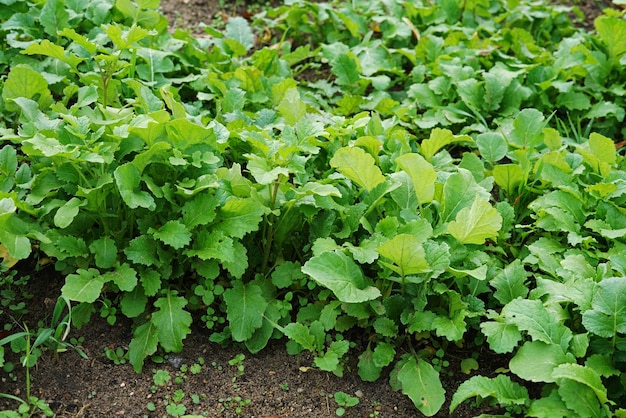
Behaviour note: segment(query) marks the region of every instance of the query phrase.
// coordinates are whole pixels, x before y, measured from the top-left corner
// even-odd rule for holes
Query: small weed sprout
[[[340,391],[334,394],[335,401],[339,406],[335,411],[337,416],[342,416],[346,413],[346,409],[358,405],[359,401],[358,397],[352,396],[344,392]]]

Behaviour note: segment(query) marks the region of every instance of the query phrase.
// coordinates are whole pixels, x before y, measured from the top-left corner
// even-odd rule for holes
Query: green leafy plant
[[[26,372],[25,381],[25,387],[26,391],[24,399],[14,395],[4,393],[0,393],[0,397],[17,401],[19,405],[16,411],[8,411],[18,417],[29,417],[33,414],[39,411],[46,416],[53,416],[54,413],[47,404],[45,400],[39,398],[31,393],[31,381],[30,368],[36,364],[38,358],[41,354],[37,347],[43,343],[47,333],[42,333],[38,335],[35,341],[31,344],[32,335],[27,327],[23,332],[13,334],[0,340],[0,348],[10,342],[12,346],[19,344],[19,342],[24,341],[23,354],[20,361]]]
[[[221,344],[240,343],[254,354],[285,335],[290,354],[312,353],[312,366],[342,377],[348,356],[358,356],[358,374],[366,381],[376,381],[387,371],[391,387],[407,395],[422,414],[433,417],[451,395],[450,413],[468,399],[489,400],[516,414],[541,417],[558,413],[597,417],[624,415],[624,309],[625,244],[624,159],[614,143],[625,135],[621,67],[625,59],[623,11],[608,11],[595,21],[595,32],[580,32],[568,18],[568,7],[529,1],[334,2],[293,1],[248,20],[230,18],[222,31],[206,27],[211,37],[195,37],[184,31],[169,32],[156,2],[101,2],[81,9],[76,3],[17,0],[0,10],[0,90],[0,253],[5,265],[33,256],[49,257],[65,276],[60,311],[55,308],[53,327],[9,340],[19,353],[34,338],[28,357],[34,362],[42,345],[64,350],[70,321],[80,327],[96,312],[113,325],[122,316],[133,320],[133,337],[126,353],[110,352],[113,361],[126,357],[138,373],[146,360],[180,352],[197,316],[211,333],[210,339]],[[478,371],[449,395],[439,374],[451,372],[446,355],[452,344],[472,350],[486,342],[487,355],[510,356],[507,374],[482,377],[480,357],[463,360],[462,372]],[[154,393],[170,381],[177,385],[202,367],[201,362],[174,372],[154,371]],[[179,388],[167,394],[167,414],[184,416],[186,395]],[[2,295],[2,309],[23,310],[9,287]],[[240,415],[250,400],[233,397],[219,401]],[[233,384],[244,374],[244,353],[228,361],[236,369]],[[344,410],[354,399],[341,395],[336,403]],[[2,279],[14,288],[15,274]],[[60,318],[66,304],[72,316]]]
[[[125,364],[128,358],[128,354],[126,350],[122,347],[113,348],[107,347],[104,350],[104,356],[115,364]]]
[[[346,409],[355,406],[359,403],[359,398],[350,395],[340,391],[341,392],[336,392],[333,396],[335,401],[339,406],[335,412],[337,416],[342,416],[346,413]]]

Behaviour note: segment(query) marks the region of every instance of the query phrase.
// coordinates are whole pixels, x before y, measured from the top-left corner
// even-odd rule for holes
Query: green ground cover
[[[391,386],[407,395],[424,415],[434,415],[451,396],[450,412],[467,399],[490,399],[514,414],[536,417],[625,417],[626,390],[626,162],[616,144],[624,139],[626,20],[615,9],[596,19],[593,33],[575,29],[563,7],[525,0],[352,1],[325,3],[291,0],[250,20],[230,18],[222,32],[206,27],[207,36],[196,37],[180,29],[171,34],[156,1],[0,0],[0,242],[4,253],[3,284],[14,281],[13,261],[34,256],[51,258],[66,277],[54,327],[11,334],[0,341],[0,366],[7,348],[21,354],[27,367],[35,364],[40,348],[64,345],[70,325],[80,327],[94,314],[105,315],[112,325],[122,316],[135,321],[128,359],[138,372],[152,355],[180,351],[194,318],[211,331],[211,341],[243,343],[252,354],[263,349],[271,339],[287,337],[289,352],[311,351],[316,368],[342,375],[346,357],[357,357],[360,377],[373,382],[389,369]],[[450,394],[439,382],[440,362],[450,344],[481,347],[511,358],[508,369],[496,377],[474,376]],[[358,352],[351,335],[368,335],[366,346]],[[3,294],[3,309],[9,309],[16,292]],[[476,358],[467,358],[466,368],[481,370]],[[542,389],[531,397],[525,383]],[[25,408],[42,407],[28,400]]]

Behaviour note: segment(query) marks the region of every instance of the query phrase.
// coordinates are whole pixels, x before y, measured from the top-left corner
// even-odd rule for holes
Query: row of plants
[[[610,10],[596,20],[594,33],[577,29],[565,13],[578,10],[526,0],[404,2],[392,0],[321,3],[293,0],[248,20],[233,16],[222,30],[206,27],[207,37],[195,37],[180,29],[171,34],[155,0],[129,1],[47,0],[0,0],[0,139],[0,237],[6,265],[31,257],[49,257],[66,277],[61,296],[71,302],[72,326],[80,327],[98,313],[114,324],[120,316],[134,320],[128,359],[138,373],[154,353],[179,352],[195,318],[210,330],[212,342],[243,344],[253,354],[286,335],[289,353],[312,352],[315,367],[342,376],[347,357],[358,357],[358,375],[372,382],[389,372],[391,386],[407,395],[425,416],[438,414],[448,395],[451,413],[465,400],[491,398],[509,412],[536,417],[572,416],[597,417],[626,416],[626,356],[625,161],[615,144],[623,138],[626,25],[621,12]],[[479,374],[462,383],[455,394],[447,393],[433,364],[451,343],[474,349],[486,345],[492,353],[510,357],[509,370],[492,379]],[[0,340],[0,365],[6,344],[21,353],[28,335]],[[529,396],[529,386],[542,388],[537,398]]]

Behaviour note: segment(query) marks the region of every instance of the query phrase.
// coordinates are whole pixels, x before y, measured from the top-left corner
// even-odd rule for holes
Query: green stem
[[[270,253],[272,248],[274,236],[274,224],[273,222],[275,217],[273,214],[269,214],[267,222],[267,228],[264,232],[265,241],[264,245],[264,249],[262,267],[262,272],[267,272],[269,261]],[[272,211],[274,210],[277,197],[281,182],[278,179],[274,184],[272,189],[270,189],[270,199],[269,204]]]
[[[30,333],[28,328],[25,324],[26,338],[26,344],[25,361],[24,365],[26,369],[26,401],[30,404],[31,391],[30,378],[30,368],[29,364],[30,360],[31,348]]]
[[[137,51],[136,47],[132,49],[131,58],[129,72],[129,77],[130,79],[134,79],[135,75],[136,59]]]

